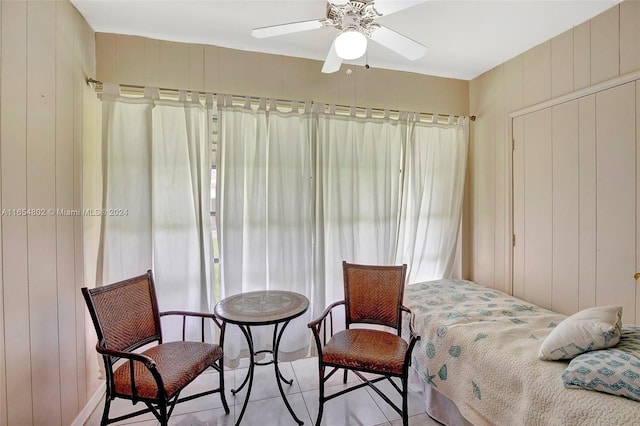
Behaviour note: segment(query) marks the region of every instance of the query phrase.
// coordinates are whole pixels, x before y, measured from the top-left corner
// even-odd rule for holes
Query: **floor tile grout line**
[[[304,396],[304,392],[302,391],[302,387],[300,386],[300,382],[296,373],[296,370],[294,366],[293,367],[293,362],[290,362],[291,366],[295,379],[297,382],[300,389],[300,393],[309,419],[312,425],[314,424],[314,420],[312,418],[306,398]]]

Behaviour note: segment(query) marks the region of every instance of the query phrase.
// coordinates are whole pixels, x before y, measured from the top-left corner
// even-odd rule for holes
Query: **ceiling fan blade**
[[[337,55],[335,48],[335,40],[332,44],[326,59],[322,68],[322,73],[333,73],[339,70],[342,63],[342,59]]]
[[[371,39],[385,47],[398,53],[410,60],[415,60],[421,57],[426,53],[427,47],[415,41],[384,26],[380,26],[371,33]]]
[[[424,2],[429,0],[374,0],[374,9],[384,16],[400,11]]]
[[[256,38],[264,38],[291,33],[304,31],[321,28],[323,25],[321,20],[310,20],[308,21],[292,22],[292,23],[269,26],[253,29],[251,35]]]

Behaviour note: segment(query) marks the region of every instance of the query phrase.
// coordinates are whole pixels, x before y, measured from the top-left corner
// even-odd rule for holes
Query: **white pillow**
[[[545,339],[540,347],[538,358],[542,360],[548,360],[571,359],[584,352],[612,347],[619,342],[621,333],[621,324],[622,306],[605,306],[585,309],[561,321]]]

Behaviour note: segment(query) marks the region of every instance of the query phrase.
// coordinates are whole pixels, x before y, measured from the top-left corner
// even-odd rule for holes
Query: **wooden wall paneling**
[[[27,167],[26,171],[27,187],[27,208],[48,210],[56,207],[56,172],[55,168],[56,148],[56,88],[55,81],[56,47],[56,2],[27,2]],[[37,215],[27,217],[29,315],[31,346],[31,373],[33,384],[33,412],[35,424],[61,424],[59,359],[58,324],[56,246],[56,216],[48,213],[43,216]]]
[[[28,274],[27,255],[27,221],[25,216],[4,215],[2,219],[3,270],[6,380],[6,418],[8,424],[33,424],[30,346]],[[26,207],[26,155],[27,103],[26,98],[27,76],[27,4],[23,2],[1,2],[2,12],[2,70],[1,113],[1,138],[2,205],[4,209],[17,209]]]
[[[288,86],[284,81],[288,78],[297,79],[297,75],[289,75],[282,72],[284,65],[283,57],[279,55],[260,54],[258,60],[260,64],[256,63],[255,67],[260,69],[260,72],[255,74],[256,90],[255,96],[272,97],[280,97],[284,99],[291,99],[284,96],[283,90]],[[298,86],[295,83],[291,85]]]
[[[474,145],[473,159],[476,178],[474,184],[474,238],[475,250],[473,279],[477,282],[490,287],[494,287],[495,269],[493,250],[482,250],[481,247],[494,247],[495,229],[495,164],[496,158],[495,151],[496,147],[494,143],[488,143],[495,130],[495,113],[492,107],[494,96],[492,71],[483,75],[480,80],[480,91],[484,94],[483,98],[492,100],[477,106],[481,109],[477,113],[482,117],[473,124],[476,141],[485,141],[485,143]]]
[[[529,50],[523,54],[523,85],[524,91],[523,93],[525,105],[533,105],[540,102],[551,99],[551,42],[547,41]]]
[[[101,55],[96,55],[96,78],[104,82],[117,82],[116,64],[117,58],[117,51],[116,49],[118,36],[114,34],[97,33],[95,34],[96,46],[96,51],[100,51]]]
[[[596,121],[595,94],[578,99],[579,107],[579,127],[578,131],[579,145],[579,250],[579,281],[578,302],[580,310],[595,306],[596,302],[596,227],[597,223],[596,216],[597,209],[596,184]]]
[[[83,208],[83,142],[100,141],[101,135],[100,116],[101,104],[96,95],[95,91],[85,84],[86,76],[97,75],[97,67],[96,48],[97,38],[82,16],[74,9],[74,56],[76,62],[83,65],[74,67],[73,113],[74,117],[74,167],[76,171],[75,180],[74,201],[76,208]],[[83,225],[84,217],[75,222],[76,239],[75,244],[76,259],[75,270],[76,274],[75,309],[76,313],[77,359],[76,369],[78,380],[77,385],[80,404],[84,405],[98,386],[97,371],[98,359],[95,350],[95,333],[79,288],[88,283],[84,274],[84,243]],[[94,334],[90,337],[86,337],[90,333]]]
[[[497,67],[493,70],[494,114],[493,119],[496,138],[495,161],[495,186],[494,244],[495,248],[494,263],[494,286],[501,291],[511,293],[511,282],[507,277],[509,264],[508,259],[511,240],[506,234],[508,230],[504,225],[507,221],[509,214],[506,207],[511,205],[507,195],[507,190],[510,186],[506,177],[508,167],[511,145],[510,135],[507,134],[507,124],[505,120],[505,89],[503,84],[504,78],[504,67]]]
[[[587,21],[573,28],[573,34],[574,38],[573,43],[573,54],[574,90],[585,88],[591,85],[591,21]]]
[[[161,80],[168,88],[185,89],[189,89],[188,85],[190,77],[190,59],[191,53],[189,44],[176,42],[160,41],[160,72]]]
[[[640,25],[637,24],[640,22],[640,1],[624,1],[619,5],[620,9],[620,74],[623,75],[636,70],[640,69]]]
[[[635,257],[636,243],[635,238],[636,216],[636,149],[635,122],[636,116],[635,83],[629,83],[596,94],[597,219],[597,236],[596,305],[609,305],[618,304],[623,306],[623,321],[627,323],[635,321],[635,282],[633,276],[635,272]]]
[[[578,311],[579,304],[576,296],[579,292],[579,157],[579,141],[578,137],[579,117],[579,108],[578,101],[571,101],[552,108],[552,178],[553,192],[552,196],[553,214],[552,230],[553,234],[552,248],[553,260],[552,302],[551,307],[554,311],[569,315]]]
[[[160,47],[160,41],[152,39],[144,38],[144,71],[143,84],[152,87],[163,87],[161,83]]]
[[[204,88],[204,45],[190,44],[188,45],[189,51],[189,84],[187,88],[196,91],[202,91]]]
[[[572,92],[574,87],[574,61],[573,57],[574,47],[574,34],[572,29],[561,34],[555,37],[551,40],[551,72],[552,76],[551,81],[551,96],[552,98]]]
[[[513,287],[513,295],[520,298],[524,298],[525,288],[525,229],[524,225],[526,220],[525,201],[526,191],[524,177],[525,173],[524,146],[524,116],[513,118],[512,125],[513,144],[512,163],[512,184],[513,208],[512,212],[513,228],[513,233],[515,237],[515,244],[513,247],[513,273],[512,277]]]
[[[505,88],[505,107],[507,112],[512,112],[524,107],[524,95],[523,72],[523,55],[520,55],[504,63],[504,80],[503,84]]]
[[[145,39],[140,37],[126,36],[115,36],[115,47],[117,55],[115,62],[115,79],[110,82],[113,82],[138,85],[144,85],[144,80],[145,72],[144,68],[145,62],[138,59],[145,57]]]
[[[619,16],[620,10],[619,6],[615,6],[591,19],[591,85],[611,79],[620,75],[620,37]]]
[[[57,93],[55,105],[56,116],[55,137],[55,209],[73,211],[78,207],[75,198],[77,172],[74,151],[74,122],[76,118],[74,108],[74,44],[75,18],[73,6],[68,2],[55,2],[57,22],[55,39],[56,43],[55,89]],[[80,292],[76,283],[76,246],[75,223],[81,221],[81,217],[56,214],[56,269],[58,317],[58,342],[60,358],[60,380],[64,383],[77,383],[79,379],[77,365],[76,306],[76,291]],[[61,385],[60,390],[61,424],[72,424],[81,404],[77,386]]]
[[[220,88],[220,56],[221,48],[214,46],[204,46],[204,61],[205,73],[204,78],[205,90],[208,91],[218,93],[224,93]]]
[[[640,170],[640,144],[640,81],[636,81],[635,85],[636,91],[636,118],[635,122],[636,126],[636,171]],[[636,200],[636,272],[640,272],[640,247],[637,246],[640,245],[640,196],[636,195]],[[640,324],[640,280],[635,282],[636,296],[635,304],[636,312],[634,324]],[[640,182],[637,180],[640,179],[640,174],[637,174],[636,187],[637,191],[640,190]]]
[[[3,253],[2,238],[0,237],[0,426],[7,426],[7,414],[6,397],[7,393],[5,349],[5,341],[4,304],[4,281],[2,251]],[[2,81],[2,42],[3,36],[1,28],[2,18],[2,4],[0,4],[0,86]],[[3,206],[2,199],[2,174],[0,169],[0,212]],[[2,122],[2,101],[1,94],[2,90],[0,88],[0,129]],[[0,133],[0,166],[2,163],[2,138]],[[2,235],[2,215],[0,218],[0,236]]]
[[[221,57],[215,65],[218,71],[218,86],[215,90],[219,93],[242,95],[249,95],[247,81],[253,73],[253,65],[250,60],[250,56],[239,51],[231,49],[220,48],[219,54],[224,56],[224,61]]]
[[[524,175],[525,189],[524,210],[526,214],[524,224],[524,265],[525,287],[524,296],[526,300],[545,308],[551,308],[552,262],[553,257],[552,230],[552,145],[551,108],[525,115],[524,124]]]

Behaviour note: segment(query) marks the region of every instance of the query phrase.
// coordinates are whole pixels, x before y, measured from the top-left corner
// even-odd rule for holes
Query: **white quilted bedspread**
[[[413,365],[422,379],[454,402],[464,417],[475,425],[640,425],[640,404],[622,397],[581,389],[568,389],[563,386],[561,375],[568,363],[563,361],[540,361],[537,357],[539,346],[552,328],[567,316],[546,310],[506,294],[468,281],[452,280],[440,280],[406,286],[404,303],[415,315],[414,326],[421,339],[416,346],[413,355]]]

